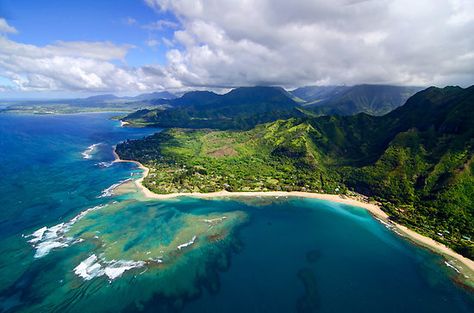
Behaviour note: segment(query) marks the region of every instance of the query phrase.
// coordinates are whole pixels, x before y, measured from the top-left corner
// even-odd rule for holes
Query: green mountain
[[[422,89],[418,87],[409,87],[385,85],[358,85],[350,87],[338,86],[327,87],[327,89],[320,89],[320,87],[313,90],[318,92],[314,95],[318,97],[305,104],[305,107],[318,115],[353,115],[359,113],[366,113],[372,115],[382,115],[387,113],[404,104],[409,97]]]
[[[159,92],[145,93],[138,95],[134,97],[130,97],[129,96],[130,100],[139,101],[151,100],[160,99],[173,99],[177,97],[173,94],[167,91],[161,91]]]
[[[166,127],[206,128],[223,129],[247,129],[261,123],[303,115],[298,109],[298,104],[290,98],[288,93],[284,89],[277,87],[241,87],[233,90],[228,93],[221,95],[206,91],[198,91],[187,93],[180,98],[167,101],[172,108],[165,110],[143,110],[127,116],[123,119],[133,124],[145,124]]]
[[[103,94],[101,95],[91,96],[84,99],[80,99],[78,100],[83,100],[89,102],[96,102],[113,101],[119,99],[121,99],[120,98],[112,94]]]
[[[246,131],[223,131],[171,129],[141,140],[125,142],[117,147],[117,151],[123,158],[139,160],[151,168],[151,175],[145,179],[146,186],[158,193],[197,191],[206,192],[225,189],[233,191],[264,190],[295,190],[333,192],[345,192],[350,189],[368,195],[382,202],[383,208],[396,220],[449,245],[466,256],[474,258],[474,184],[474,86],[469,88],[449,87],[441,89],[432,87],[418,93],[409,99],[405,105],[383,116],[371,116],[363,113],[353,116],[331,116],[291,118],[261,125]]]
[[[289,92],[294,96],[303,100],[308,103],[315,103],[326,100],[330,99],[343,92],[352,88],[348,86],[340,86],[334,85],[336,86],[308,86],[300,87]]]
[[[220,95],[210,91],[192,91],[186,93],[182,96],[176,99],[166,102],[171,106],[175,107],[184,106],[191,106],[203,104],[212,104],[220,98]]]
[[[128,115],[123,120],[135,125],[151,125],[161,127],[209,128],[220,129],[249,129],[259,124],[293,117],[329,115],[353,115],[362,112],[373,115],[379,115],[386,113],[403,104],[418,88],[376,85],[359,85],[351,87],[341,86],[313,86],[298,88],[290,93],[279,87],[245,87],[237,88],[224,95],[220,95],[209,91],[195,91],[186,93],[182,97],[174,99],[157,99],[149,101],[150,105],[161,105],[155,108],[148,108]]]

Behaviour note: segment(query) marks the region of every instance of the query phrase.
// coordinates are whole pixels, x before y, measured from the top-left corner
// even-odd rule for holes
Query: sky
[[[307,85],[350,85],[364,83],[427,86],[461,85],[468,86],[474,84],[474,0],[201,0],[61,0],[0,0],[0,98],[54,97],[86,95],[103,93],[130,94],[162,90],[177,91],[196,89],[225,89],[239,86],[276,85],[291,88]]]

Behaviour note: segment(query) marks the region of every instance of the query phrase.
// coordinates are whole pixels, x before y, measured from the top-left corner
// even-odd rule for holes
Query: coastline
[[[208,193],[196,193],[198,192],[185,193],[156,194],[143,185],[143,180],[149,174],[149,169],[138,161],[132,160],[122,160],[113,147],[113,154],[115,158],[114,162],[128,162],[136,164],[143,171],[143,175],[133,182],[146,198],[165,200],[181,197],[193,197],[203,199],[239,197],[295,197],[316,199],[330,201],[358,207],[365,209],[373,216],[397,234],[409,240],[417,245],[428,249],[442,256],[445,260],[446,266],[453,268],[457,273],[463,277],[462,279],[469,287],[474,288],[474,261],[467,258],[459,254],[443,244],[438,242],[431,238],[418,233],[403,225],[394,222],[389,219],[389,215],[382,210],[377,204],[363,202],[359,199],[335,194],[329,194],[315,193],[296,191],[288,192],[284,191],[230,192],[225,190]]]

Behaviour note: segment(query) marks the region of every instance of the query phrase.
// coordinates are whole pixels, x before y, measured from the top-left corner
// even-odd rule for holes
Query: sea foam
[[[103,161],[105,162],[100,162],[96,164],[98,167],[103,168],[107,168],[112,166],[113,164],[114,166],[114,162],[112,161],[107,162]]]
[[[64,222],[53,226],[49,228],[45,226],[37,230],[31,234],[23,237],[28,238],[33,238],[27,241],[36,249],[34,257],[39,258],[46,256],[52,250],[58,248],[68,247],[68,246],[82,241],[82,239],[77,239],[72,237],[68,237],[65,235],[72,225],[89,213],[89,212],[103,208],[106,205],[99,205],[85,210],[80,213],[73,218],[69,221],[65,223]]]
[[[113,195],[113,193],[114,189],[123,184],[127,182],[131,181],[130,177],[129,179],[126,179],[114,184],[107,188],[102,191],[101,195],[98,196],[98,198],[100,198],[109,197]]]
[[[447,267],[451,268],[459,274],[461,273],[460,270],[453,265],[446,261],[444,262]]]
[[[109,265],[104,269],[105,275],[106,275],[112,280],[116,278],[121,276],[125,271],[135,268],[138,268],[144,266],[145,262],[141,261],[132,261],[120,260],[118,261],[114,261],[107,263]]]
[[[197,238],[197,236],[193,236],[191,240],[190,241],[177,246],[177,249],[180,250],[187,247],[193,245],[191,244],[195,244],[194,243]]]
[[[140,261],[118,260],[107,261],[101,260],[94,254],[83,261],[73,270],[75,274],[79,276],[85,280],[90,280],[96,277],[106,275],[111,281],[119,277],[126,271],[134,268],[138,268],[144,266],[146,262]]]
[[[98,263],[96,263],[97,259],[97,255],[93,254],[85,260],[81,262],[78,266],[74,268],[74,273],[79,276],[86,280],[89,280],[95,277],[103,275],[104,273],[103,269],[101,269],[101,265]]]
[[[97,143],[90,145],[88,148],[81,153],[84,159],[90,159],[96,148],[96,147],[100,145],[102,143]]]

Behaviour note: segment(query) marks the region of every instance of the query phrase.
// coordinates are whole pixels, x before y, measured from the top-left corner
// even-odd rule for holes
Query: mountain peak
[[[91,96],[84,99],[86,100],[103,101],[108,100],[112,100],[120,98],[112,94],[103,94],[101,95]]]

